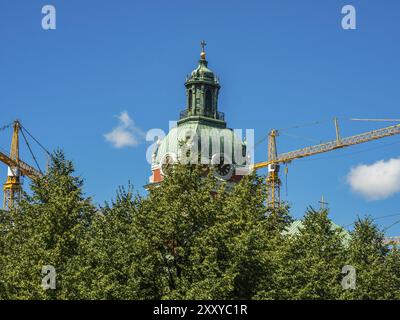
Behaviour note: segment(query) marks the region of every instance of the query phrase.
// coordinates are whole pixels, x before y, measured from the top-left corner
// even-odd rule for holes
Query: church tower
[[[208,68],[208,64],[204,47],[206,42],[202,41],[202,51],[200,55],[199,65],[186,80],[185,84],[186,92],[186,109],[181,114],[181,119],[179,123],[183,123],[186,121],[200,120],[208,121],[221,126],[226,127],[223,113],[218,112],[218,97],[220,86],[217,76]]]
[[[200,57],[197,68],[187,77],[185,82],[186,104],[185,109],[180,112],[180,117],[175,128],[171,129],[167,136],[157,142],[152,155],[152,174],[149,179],[149,185],[159,184],[168,173],[168,169],[175,163],[188,163],[188,157],[197,160],[201,158],[201,163],[216,167],[216,178],[232,183],[239,181],[245,175],[249,173],[246,143],[239,138],[232,129],[227,128],[224,114],[218,110],[218,97],[221,87],[218,78],[213,71],[209,69],[205,51],[205,42],[202,40]]]

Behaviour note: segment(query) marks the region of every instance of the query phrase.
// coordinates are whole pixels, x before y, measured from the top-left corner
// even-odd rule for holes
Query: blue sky
[[[254,128],[257,142],[273,128],[279,129],[320,121],[319,125],[288,130],[278,138],[278,150],[283,152],[334,138],[333,116],[339,117],[343,136],[382,127],[385,123],[347,121],[352,117],[381,118],[398,118],[400,65],[399,61],[400,5],[398,1],[275,0],[243,1],[179,0],[161,1],[82,1],[74,0],[44,1],[0,0],[0,126],[18,118],[50,151],[60,146],[75,163],[77,171],[85,179],[86,193],[101,203],[114,197],[117,187],[131,181],[141,194],[151,172],[144,156],[149,143],[139,139],[139,145],[116,149],[103,136],[118,125],[117,116],[126,110],[138,129],[144,132],[152,128],[168,129],[168,122],[177,118],[185,104],[184,79],[196,67],[202,38],[206,40],[209,65],[219,76],[222,84],[219,106],[231,128]],[[369,201],[350,189],[345,179],[352,167],[398,157],[400,140],[398,136],[294,162],[289,167],[287,194],[283,187],[282,198],[291,202],[294,217],[301,217],[308,205],[317,206],[322,194],[329,203],[331,218],[341,225],[350,225],[358,215],[370,214],[374,217],[400,214],[398,193],[384,200]],[[55,5],[58,29],[46,31],[41,28],[41,8],[47,4]],[[352,4],[357,10],[357,30],[341,29],[341,7]],[[266,160],[268,146],[264,142],[256,148],[256,161]],[[0,132],[0,148],[9,149],[10,131]],[[396,222],[400,216],[377,220],[383,228]],[[386,230],[389,235],[400,235],[400,223]],[[25,148],[22,153],[27,162],[33,162]],[[5,180],[6,167],[0,168]]]

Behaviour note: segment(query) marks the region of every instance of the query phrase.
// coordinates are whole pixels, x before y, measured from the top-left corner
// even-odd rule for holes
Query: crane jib
[[[400,134],[400,124],[395,125],[363,133],[360,134],[331,141],[321,144],[304,148],[289,152],[278,155],[276,160],[273,160],[254,164],[253,168],[256,170],[266,167],[270,164],[277,163],[284,163],[289,162],[295,159],[306,157],[314,155],[321,153],[327,152],[346,147],[353,145],[359,144],[378,139],[398,134]]]
[[[10,167],[14,167],[19,169],[21,174],[30,178],[33,179],[44,176],[43,175],[43,174],[21,160],[18,161],[18,163],[5,154],[1,152],[0,153],[0,161],[6,164]]]

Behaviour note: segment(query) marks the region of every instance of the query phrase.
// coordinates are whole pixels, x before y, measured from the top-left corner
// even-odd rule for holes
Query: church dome
[[[217,77],[212,70],[208,68],[208,63],[206,59],[205,61],[205,54],[206,53],[202,52],[198,67],[191,72],[190,76],[187,80],[185,84],[188,85],[199,82],[204,82],[216,85],[220,84],[219,83],[219,81]]]
[[[152,175],[149,183],[156,183],[160,182],[174,163],[211,165],[217,168],[216,177],[231,182],[239,181],[243,175],[248,173],[248,167],[247,148],[246,144],[234,130],[227,128],[224,114],[218,110],[218,96],[220,88],[218,79],[214,72],[208,68],[204,47],[206,42],[202,42],[202,49],[198,66],[185,81],[186,97],[186,107],[181,113],[176,127],[171,129],[165,137],[157,142],[152,153]]]
[[[173,158],[175,162],[183,158],[187,159],[191,156],[186,153],[189,149],[195,162],[200,156],[205,160],[211,161],[217,154],[223,154],[225,159],[229,162],[235,165],[246,165],[246,145],[232,129],[212,126],[198,122],[186,122],[176,127],[171,129],[169,133],[163,139],[159,141],[157,146],[153,154],[153,165],[158,167],[163,164],[165,156],[169,155]]]

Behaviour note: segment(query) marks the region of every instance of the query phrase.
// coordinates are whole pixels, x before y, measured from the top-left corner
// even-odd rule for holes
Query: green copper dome
[[[218,111],[218,96],[220,88],[219,81],[214,72],[208,67],[208,63],[206,59],[206,54],[204,51],[205,42],[202,43],[203,50],[200,56],[199,64],[196,69],[192,71],[191,75],[185,80],[186,96],[186,109],[181,113],[178,125],[188,121],[199,121],[211,123],[211,122],[220,127],[226,127],[223,113]]]
[[[212,70],[208,68],[208,63],[205,59],[204,55],[204,59],[200,59],[198,67],[194,70],[192,72],[190,76],[186,81],[185,85],[187,86],[193,83],[201,83],[201,82],[214,85],[219,86],[219,81],[218,79]]]
[[[210,162],[215,154],[224,154],[227,159],[232,163],[238,165],[246,165],[246,145],[232,129],[208,125],[194,121],[192,122],[186,122],[171,129],[167,136],[158,142],[158,145],[153,154],[153,165],[160,165],[163,161],[163,157],[168,154],[173,155],[175,161],[189,156],[182,153],[190,149],[193,156],[193,160],[197,160],[199,154]]]
[[[220,88],[218,79],[214,72],[208,68],[208,64],[204,50],[205,43],[202,42],[203,49],[200,56],[199,64],[197,67],[185,81],[186,97],[186,109],[180,113],[180,118],[177,123],[177,127],[171,129],[167,136],[158,141],[152,155],[152,166],[153,170],[160,168],[162,174],[165,163],[170,163],[172,158],[173,162],[189,163],[217,164],[215,161],[219,164],[222,158],[223,164],[228,163],[231,167],[232,175],[240,167],[245,167],[248,159],[246,157],[246,145],[234,130],[227,128],[224,115],[223,113],[218,111],[218,96]]]

